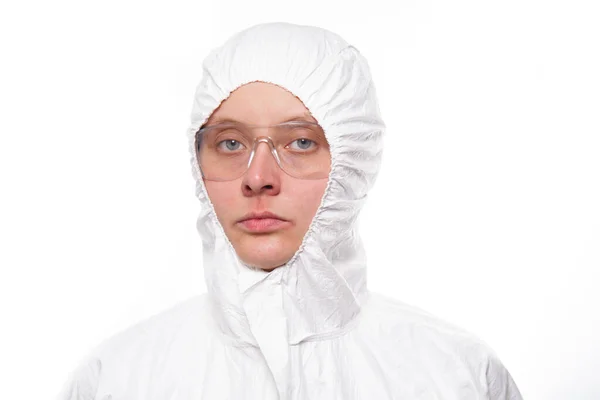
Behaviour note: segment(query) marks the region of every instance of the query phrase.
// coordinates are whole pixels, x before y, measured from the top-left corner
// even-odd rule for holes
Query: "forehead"
[[[299,98],[283,88],[272,83],[260,82],[252,82],[241,86],[232,92],[213,112],[206,123],[213,124],[228,120],[237,121],[249,124],[264,125],[269,125],[292,120],[303,120],[317,122]]]

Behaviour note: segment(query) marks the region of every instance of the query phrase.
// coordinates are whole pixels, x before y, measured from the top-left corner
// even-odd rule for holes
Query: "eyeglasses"
[[[258,126],[232,122],[222,123],[202,127],[196,134],[196,145],[197,157],[202,175],[206,180],[223,181],[233,180],[243,176],[251,164],[260,143],[267,143],[272,155],[281,169],[290,176],[302,179],[320,179],[328,177],[331,161],[329,145],[319,124],[306,121],[289,121],[280,124],[269,126]],[[254,137],[252,132],[257,129],[269,129],[271,135]]]

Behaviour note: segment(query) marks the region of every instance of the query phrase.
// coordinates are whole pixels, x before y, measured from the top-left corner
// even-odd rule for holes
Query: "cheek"
[[[323,180],[308,180],[297,185],[291,198],[290,205],[293,209],[295,215],[302,219],[301,224],[302,226],[307,228],[314,216],[320,204],[327,185],[327,179]]]
[[[210,199],[213,205],[218,218],[223,222],[227,222],[234,217],[230,211],[235,210],[236,188],[239,192],[239,183],[232,181],[225,182],[205,181],[205,186]]]

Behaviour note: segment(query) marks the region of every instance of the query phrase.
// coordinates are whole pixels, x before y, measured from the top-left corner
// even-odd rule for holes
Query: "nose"
[[[276,160],[271,152],[270,144],[263,142],[258,142],[254,156],[242,180],[242,190],[244,195],[249,197],[260,194],[276,195],[280,192],[281,180],[281,173],[283,172],[279,167]]]

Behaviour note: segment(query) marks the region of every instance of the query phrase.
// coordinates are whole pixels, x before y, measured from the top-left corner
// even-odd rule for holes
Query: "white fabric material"
[[[355,221],[379,170],[385,131],[368,65],[358,50],[333,33],[319,28],[282,23],[255,25],[231,37],[224,45],[213,50],[203,63],[203,75],[196,91],[188,134],[191,165],[201,209],[197,225],[203,244],[203,261],[208,293],[190,299],[107,339],[82,361],[65,384],[59,400],[110,399],[114,400],[271,399],[462,399],[521,400],[516,384],[493,350],[479,338],[416,307],[368,291],[366,283],[366,258]],[[241,262],[219,223],[200,176],[194,149],[194,134],[224,99],[235,89],[254,80],[276,84],[298,96],[322,127],[331,148],[332,167],[323,200],[299,249],[287,264],[270,272],[252,269]]]

